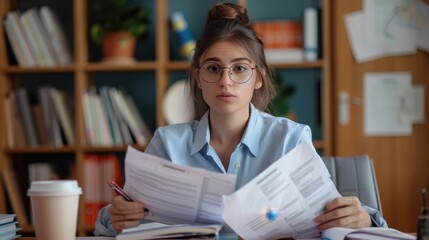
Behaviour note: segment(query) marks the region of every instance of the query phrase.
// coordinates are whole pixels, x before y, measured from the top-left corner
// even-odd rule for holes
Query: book
[[[116,91],[112,92],[111,96],[116,105],[123,117],[126,123],[130,130],[132,135],[136,141],[138,145],[145,145],[149,142],[150,138],[147,138],[149,137],[145,135],[143,128],[138,124],[142,121],[139,120],[140,114],[134,115],[131,107],[127,102],[125,94],[123,91],[116,89]]]
[[[102,100],[100,94],[96,94],[95,97],[95,105],[96,107],[95,112],[98,118],[97,124],[97,128],[98,126],[100,132],[101,140],[100,144],[106,146],[110,146],[114,145],[114,144],[108,121],[108,117],[106,113],[106,110],[102,102]]]
[[[21,88],[17,90],[15,97],[16,105],[19,118],[20,119],[23,126],[27,142],[29,146],[35,147],[39,145],[39,143],[36,130],[34,117],[32,113],[28,94],[26,89],[25,88]]]
[[[100,209],[110,203],[115,195],[115,192],[110,189],[110,186],[106,183],[113,180],[121,184],[123,183],[123,172],[120,164],[120,160],[113,154],[85,154],[83,163],[84,175],[84,185],[83,185],[85,192],[84,196],[85,212],[85,222],[87,226],[93,227],[98,215]]]
[[[25,66],[26,63],[25,60],[23,53],[20,48],[19,46],[18,39],[17,35],[8,19],[5,19],[3,23],[7,38],[8,39],[14,55],[17,61],[19,66]]]
[[[56,15],[52,9],[48,6],[44,6],[39,9],[39,14],[43,24],[46,30],[47,35],[51,42],[55,53],[59,61],[59,65],[66,65],[72,63],[72,58],[71,53],[67,39],[59,21]]]
[[[124,117],[119,109],[120,107],[114,99],[114,97],[117,91],[117,89],[111,86],[108,90],[109,99],[110,99],[112,106],[113,113],[116,118],[118,121],[120,132],[123,140],[123,144],[124,144],[128,145],[133,143],[131,133],[127,125],[126,121]]]
[[[27,146],[27,142],[24,131],[23,124],[19,116],[19,115],[16,102],[16,95],[14,91],[10,91],[7,97],[6,98],[5,103],[8,105],[5,108],[6,117],[5,121],[8,127],[6,132],[11,134],[10,135],[12,136],[9,136],[8,141],[12,141],[8,143],[8,147],[12,148],[13,147],[18,147]],[[10,123],[7,122],[10,121]]]
[[[98,115],[96,111],[97,106],[96,102],[96,98],[98,95],[97,90],[95,86],[93,86],[88,89],[87,93],[88,97],[88,109],[89,109],[88,120],[86,120],[90,125],[87,126],[92,129],[92,141],[89,137],[89,142],[93,145],[101,145],[102,141],[101,133],[99,124],[101,116]],[[90,123],[88,122],[91,121]]]
[[[83,113],[84,121],[86,136],[88,146],[89,145],[94,145],[96,144],[95,139],[95,133],[91,111],[90,103],[90,99],[89,92],[84,90],[81,94]]]
[[[8,222],[0,225],[0,240],[8,240],[16,238],[20,236],[15,233],[21,229],[17,227],[17,223],[19,222],[13,221],[12,222]]]
[[[84,179],[83,188],[85,193],[83,196],[85,213],[84,211],[85,225],[93,227],[99,210],[98,203],[97,194],[97,190],[99,187],[99,179],[97,167],[98,163],[98,156],[91,154],[84,155],[83,170]]]
[[[344,240],[342,239],[356,240],[413,240],[417,237],[402,232],[392,228],[371,227],[355,229],[340,227],[333,227],[322,232],[322,240]]]
[[[265,52],[266,60],[271,63],[284,62],[300,62],[304,61],[304,52],[302,48],[282,48],[276,49],[272,48],[274,49],[265,49]]]
[[[41,108],[43,125],[44,133],[46,137],[46,143],[50,146],[61,147],[63,144],[59,122],[58,118],[55,111],[51,97],[49,96],[50,86],[46,86],[38,89],[38,96]]]
[[[196,43],[189,26],[182,12],[174,12],[171,16],[171,21],[173,29],[176,33],[179,39],[180,47],[180,52],[181,56],[186,58],[190,60],[192,58]]]
[[[13,222],[9,222],[2,224],[0,224],[0,234],[12,231],[16,231],[17,227],[16,226],[17,222],[15,221],[11,221]]]
[[[108,112],[111,110],[105,101],[109,101],[111,104],[110,99],[104,99],[105,96],[100,93],[99,95],[96,89],[93,85],[89,90],[82,92],[82,101],[84,113],[85,126],[87,139],[88,143],[91,145],[110,146],[123,144],[116,144],[114,140],[114,131],[111,127],[111,118]],[[120,132],[115,133],[120,135]]]
[[[6,14],[6,18],[4,22],[6,33],[9,39],[14,53],[17,59],[19,66],[28,67],[32,66],[36,66],[36,61],[33,53],[23,31],[23,28],[20,21],[19,12],[13,11]]]
[[[44,129],[41,105],[38,103],[37,103],[31,107],[31,111],[34,118],[36,131],[38,139],[39,145],[47,145],[47,138]]]
[[[191,224],[186,224],[170,225],[155,222],[151,223],[142,224],[136,227],[132,228],[125,229],[120,233],[116,236],[116,240],[132,240],[155,239],[174,239],[183,238],[200,237],[205,236],[204,240],[205,239],[214,239],[218,235],[222,225],[218,224],[197,225]]]
[[[285,62],[300,62],[304,61],[304,55],[302,35],[302,24],[300,21],[284,20],[274,20],[270,21],[256,21],[251,25],[254,29],[261,37],[264,43],[265,49],[265,54],[267,61],[272,63]]]
[[[153,137],[153,134],[150,129],[146,122],[140,114],[136,105],[130,95],[124,95],[125,100],[128,107],[130,109],[133,116],[133,118],[137,120],[138,125],[146,139],[150,139],[148,141]]]
[[[111,101],[108,90],[109,91],[107,86],[101,86],[99,90],[100,92],[101,100],[105,109],[109,126],[112,136],[113,142],[114,140],[114,145],[123,145],[123,141],[119,126],[118,120],[113,111],[112,101]]]
[[[12,107],[11,103],[13,99],[11,99],[10,94],[8,97],[7,95],[4,101],[5,123],[6,130],[5,128],[6,136],[6,142],[8,147],[14,147],[15,145],[15,141],[14,122],[14,115],[13,111],[16,109],[12,109]]]
[[[29,226],[28,222],[24,207],[24,205],[20,196],[19,191],[18,185],[16,180],[14,171],[10,169],[2,169],[2,171],[3,179],[8,198],[9,198],[13,212],[16,214],[16,218],[22,226]]]
[[[49,88],[49,94],[51,98],[55,112],[60,124],[61,128],[63,131],[68,145],[74,145],[75,141],[75,137],[74,120],[72,114],[71,106],[68,105],[70,102],[65,93],[59,90],[54,88]]]
[[[26,36],[31,47],[35,53],[37,65],[44,66],[53,66],[57,65],[59,61],[56,56],[54,52],[53,46],[48,37],[37,10],[36,8],[32,8],[22,13],[20,18]]]
[[[306,62],[307,61],[314,61],[318,60],[319,56],[318,55],[319,49],[318,34],[319,36],[318,21],[319,23],[318,16],[318,12],[316,8],[306,8],[304,11],[303,15],[304,31],[304,48],[305,54],[304,54]]]
[[[14,218],[15,218],[16,214],[0,214],[0,225],[2,225],[8,223],[13,222]]]

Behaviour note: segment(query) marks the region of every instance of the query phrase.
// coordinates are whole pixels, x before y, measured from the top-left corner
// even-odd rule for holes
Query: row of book
[[[107,183],[113,180],[121,186],[123,185],[123,171],[119,160],[116,155],[110,154],[97,155],[95,154],[87,154],[84,158],[84,175],[83,192],[85,212],[85,225],[93,228],[100,209],[108,204],[110,204],[113,198],[116,194]]]
[[[15,91],[10,91],[5,100],[7,144],[9,148],[18,147],[27,147],[47,146],[60,147],[66,145],[75,145],[74,109],[72,97],[66,92],[51,86],[44,86],[37,89],[37,101],[30,101],[31,97],[25,88],[20,88]],[[118,146],[136,143],[145,146],[153,135],[151,131],[141,116],[133,99],[123,91],[114,87],[101,86],[98,93],[95,87],[91,87],[88,91],[82,92],[82,101],[84,113],[85,127],[88,145],[95,146]]]
[[[126,145],[136,143],[143,146],[147,144],[152,137],[152,133],[145,121],[140,114],[133,99],[122,90],[114,87],[105,86],[100,86],[99,91],[94,87],[82,93],[82,101],[84,113],[85,127],[88,145],[99,146],[105,146]]]
[[[0,214],[0,239],[4,239],[6,240],[10,239],[14,239],[20,236],[22,236],[16,233],[20,230],[20,228],[16,226],[18,222],[14,220],[16,215],[14,214]]]
[[[32,8],[22,13],[18,11],[12,11],[7,13],[3,23],[7,37],[19,66],[24,67],[51,66],[72,64],[72,56],[67,39],[60,22],[52,9],[47,6],[39,8]]]
[[[264,43],[266,59],[270,62],[292,62],[315,61],[319,58],[318,53],[319,50],[318,13],[317,9],[313,8],[309,8],[304,10],[303,16],[302,20],[266,20],[254,21],[252,24],[253,29],[260,35]]]
[[[71,98],[65,91],[61,91],[51,86],[45,86],[37,89],[37,96],[38,102],[32,104],[30,101],[30,96],[25,88],[20,88],[15,91],[9,92],[4,102],[6,115],[5,121],[7,128],[7,142],[9,147],[16,147],[29,146],[34,147],[43,145],[59,147],[66,144],[73,145],[75,141],[75,133],[73,121],[73,108]]]

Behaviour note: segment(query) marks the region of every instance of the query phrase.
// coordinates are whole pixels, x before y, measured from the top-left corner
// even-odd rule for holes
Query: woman
[[[244,185],[275,161],[303,142],[312,143],[311,132],[308,126],[296,123],[286,118],[275,117],[265,112],[274,94],[271,71],[265,59],[262,41],[250,26],[246,9],[238,5],[226,3],[221,3],[213,6],[209,11],[202,37],[198,40],[188,77],[188,82],[194,102],[195,120],[189,123],[168,126],[159,128],[146,149],[146,153],[152,154],[179,164],[204,168],[212,171],[230,174],[237,174],[237,189]],[[336,226],[342,226],[355,228],[374,226],[387,226],[376,210],[361,206],[360,201],[355,197],[340,197],[327,204],[325,212],[315,219],[321,230]],[[125,228],[136,226],[145,218],[144,203],[126,201],[119,196],[114,198],[113,203],[100,211],[96,226],[95,234],[113,235]]]

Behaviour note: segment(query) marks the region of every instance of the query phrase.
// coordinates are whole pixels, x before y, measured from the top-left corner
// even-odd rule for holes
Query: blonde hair
[[[250,57],[254,60],[257,67],[255,71],[262,82],[261,88],[255,90],[251,101],[255,107],[262,111],[267,111],[268,106],[275,94],[275,89],[273,85],[273,74],[267,63],[265,58],[263,42],[249,24],[250,20],[245,7],[230,3],[217,3],[209,10],[204,29],[203,34],[197,42],[194,54],[188,74],[187,81],[189,85],[194,107],[194,119],[198,120],[208,111],[209,107],[203,98],[201,90],[197,85],[196,75],[195,73],[199,67],[200,58],[209,47],[215,43],[221,41],[228,41],[233,42],[244,48],[248,53]]]

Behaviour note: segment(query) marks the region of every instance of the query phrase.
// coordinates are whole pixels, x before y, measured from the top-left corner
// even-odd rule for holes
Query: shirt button
[[[239,169],[240,167],[240,163],[235,163],[234,167],[236,168],[234,169]]]

